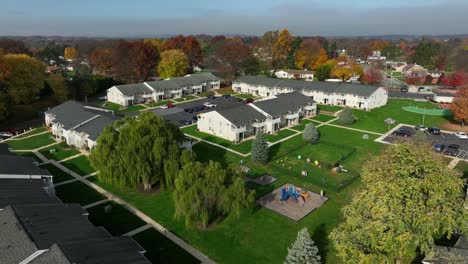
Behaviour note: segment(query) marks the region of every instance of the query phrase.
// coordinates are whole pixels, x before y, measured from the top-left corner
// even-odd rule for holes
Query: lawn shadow
[[[320,224],[315,230],[311,237],[315,243],[319,251],[319,253],[321,257],[321,261],[322,263],[326,263],[326,256],[325,252],[329,252],[330,248],[330,241],[327,235],[326,228],[325,224]]]

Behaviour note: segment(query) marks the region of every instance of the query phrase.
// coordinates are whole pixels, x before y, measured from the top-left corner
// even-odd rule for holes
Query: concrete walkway
[[[174,234],[135,207],[119,197],[111,193],[97,185],[89,181],[75,172],[70,170],[58,162],[53,160],[49,160],[44,156],[36,150],[32,151],[44,162],[48,161],[63,171],[68,173],[75,178],[81,182],[92,188],[98,192],[102,194],[109,199],[121,205],[139,217],[148,224],[152,225],[155,229],[179,246],[188,252],[196,258],[201,262],[211,264],[215,262],[208,257]]]
[[[205,140],[201,138],[196,137],[188,134],[183,134],[186,136],[209,144],[226,150],[241,156],[244,157],[246,157],[250,155],[250,152],[246,154],[236,151],[213,142]]]
[[[62,163],[69,160],[82,156],[83,155],[81,152],[77,154],[66,158],[59,161],[61,163]]]
[[[53,185],[55,186],[55,187],[71,183],[78,181],[80,179],[75,178],[70,180],[64,181]],[[94,173],[89,174],[85,176],[82,177],[86,179],[93,176],[94,176],[98,174],[98,172],[94,172]]]
[[[462,160],[458,158],[453,158],[453,160],[448,164],[448,168],[450,169],[454,169],[456,166],[456,165]]]
[[[144,231],[148,229],[153,228],[153,226],[151,224],[147,224],[143,226],[131,231],[127,233],[122,235],[123,236],[133,236]]]
[[[86,209],[102,204],[107,202],[110,201],[107,197],[106,199],[101,200],[87,205],[83,206],[84,209]]]

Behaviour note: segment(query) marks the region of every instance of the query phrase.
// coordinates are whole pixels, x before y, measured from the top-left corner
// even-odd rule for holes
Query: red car
[[[252,98],[247,98],[249,99],[245,99],[244,102],[246,104],[248,104],[254,102],[254,99]]]
[[[169,104],[167,104],[160,107],[163,109],[174,108],[175,106],[175,105],[171,103]]]
[[[21,131],[14,129],[9,129],[5,130],[5,131],[10,133],[14,135],[17,135],[23,133]]]

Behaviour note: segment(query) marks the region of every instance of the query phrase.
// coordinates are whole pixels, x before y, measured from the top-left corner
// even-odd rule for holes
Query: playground
[[[295,221],[299,221],[328,200],[327,197],[293,185],[294,184],[287,183],[257,200],[257,203],[265,207],[291,219]]]
[[[441,108],[422,108],[414,106],[406,106],[401,108],[404,110],[410,112],[421,114],[439,116],[445,116],[452,115],[452,113],[449,109]]]

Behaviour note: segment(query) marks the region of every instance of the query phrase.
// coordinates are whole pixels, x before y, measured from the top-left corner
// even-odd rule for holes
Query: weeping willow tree
[[[242,208],[248,207],[253,203],[255,193],[247,191],[242,173],[237,169],[230,167],[224,170],[219,163],[211,161],[208,165],[197,162],[189,163],[183,167],[175,181],[175,186],[174,197],[176,210],[175,215],[178,218],[184,218],[187,226],[199,226],[204,230],[211,221],[220,217],[225,217],[231,215],[238,217]]]
[[[187,154],[179,148],[179,143],[184,139],[183,135],[175,125],[166,122],[162,119],[149,112],[144,112],[136,118],[128,117],[118,121],[112,126],[105,128],[97,140],[97,145],[91,153],[90,158],[92,165],[100,172],[98,176],[101,181],[111,184],[134,187],[142,183],[145,191],[149,191],[154,183],[159,182],[163,188],[171,189],[174,185],[174,179],[178,174],[181,166],[196,159],[194,154]],[[183,161],[180,157],[184,157]]]

